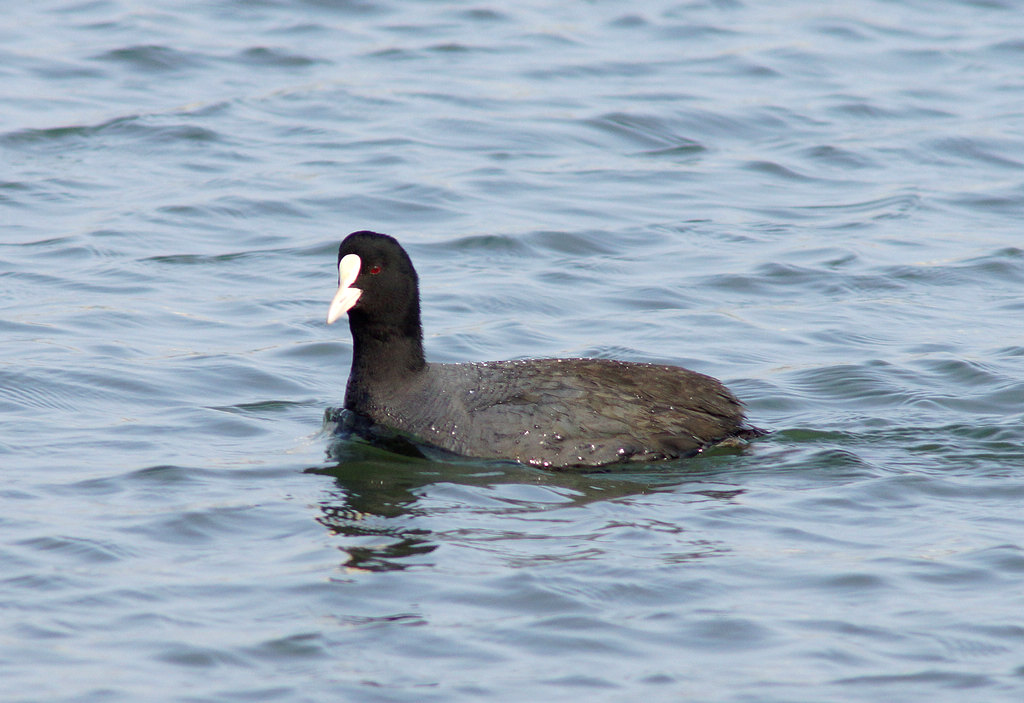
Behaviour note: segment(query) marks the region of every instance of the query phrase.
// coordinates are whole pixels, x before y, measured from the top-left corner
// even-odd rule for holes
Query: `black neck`
[[[402,325],[372,323],[357,311],[353,310],[348,313],[353,342],[352,366],[346,396],[346,407],[359,410],[358,405],[369,400],[373,390],[372,386],[387,386],[397,384],[424,369],[426,365],[422,339],[422,329],[419,321],[418,310],[410,314],[407,320]]]

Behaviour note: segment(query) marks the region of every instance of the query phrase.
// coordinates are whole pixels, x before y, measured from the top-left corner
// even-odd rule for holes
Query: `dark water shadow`
[[[490,488],[501,485],[551,488],[557,500],[548,502],[530,497],[482,507],[496,515],[578,507],[593,503],[660,491],[668,491],[687,483],[708,483],[707,487],[692,491],[708,499],[730,501],[745,491],[709,478],[709,473],[736,450],[722,450],[706,458],[584,471],[548,471],[510,462],[469,460],[448,455],[428,456],[409,444],[381,447],[351,436],[334,435],[327,449],[328,465],[306,468],[306,473],[333,477],[334,485],[320,505],[318,521],[333,534],[347,539],[342,549],[347,555],[345,570],[386,571],[433,565],[428,555],[440,545],[435,533],[423,527],[421,518],[431,513],[420,501],[425,490],[438,484]]]

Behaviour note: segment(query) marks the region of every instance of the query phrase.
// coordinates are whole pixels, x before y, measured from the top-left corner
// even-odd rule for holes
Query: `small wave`
[[[159,45],[140,45],[110,50],[92,57],[98,61],[114,63],[145,73],[159,73],[174,72],[203,65],[207,61],[207,57],[195,51],[186,52],[170,47]]]

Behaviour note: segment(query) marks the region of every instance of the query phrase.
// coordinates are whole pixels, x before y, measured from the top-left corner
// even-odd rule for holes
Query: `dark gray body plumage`
[[[744,433],[742,405],[720,382],[708,376],[677,367],[596,359],[546,359],[456,364],[430,364],[416,373],[364,388],[355,385],[346,396],[346,409],[423,442],[465,456],[508,459],[543,467],[596,466],[625,461],[645,461],[690,456],[715,443]]]

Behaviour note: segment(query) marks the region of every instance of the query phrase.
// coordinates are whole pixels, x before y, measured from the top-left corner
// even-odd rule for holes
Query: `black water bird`
[[[339,288],[329,307],[328,325],[347,312],[353,341],[353,360],[344,400],[350,427],[362,435],[377,436],[382,431],[468,457],[511,460],[548,468],[582,467],[693,456],[723,441],[755,437],[762,432],[745,424],[742,403],[717,379],[679,367],[601,359],[540,359],[449,364],[427,363],[424,355],[417,274],[407,253],[392,236],[361,230],[343,239],[338,252]]]

